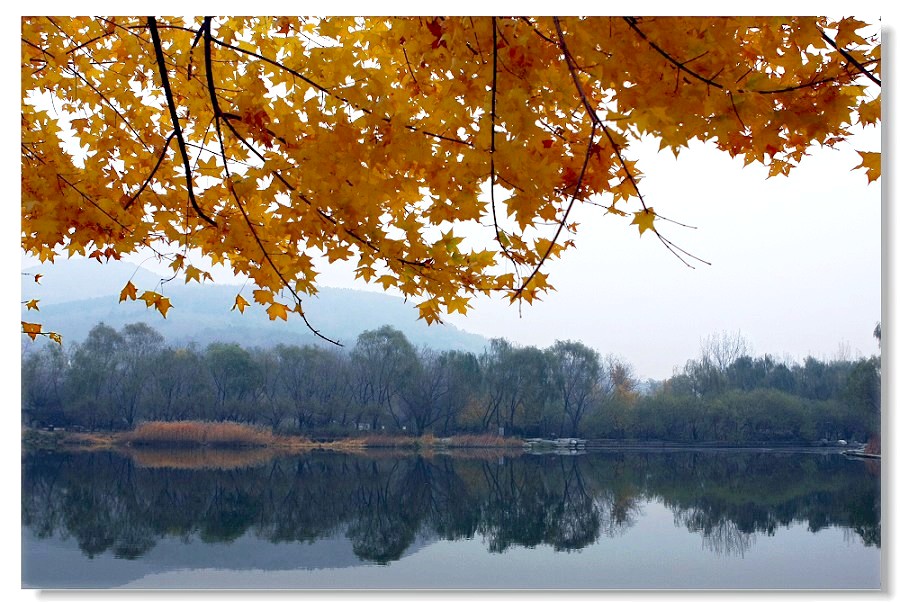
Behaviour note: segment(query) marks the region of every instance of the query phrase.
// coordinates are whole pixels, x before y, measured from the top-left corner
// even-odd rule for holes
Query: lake
[[[468,450],[454,455],[383,452],[356,454],[321,452],[280,456],[272,452],[134,450],[129,452],[25,453],[22,462],[22,586],[29,588],[551,588],[679,589],[684,588],[825,588],[878,589],[880,585],[880,465],[830,452],[765,451],[616,451],[569,455],[529,455],[491,450]]]

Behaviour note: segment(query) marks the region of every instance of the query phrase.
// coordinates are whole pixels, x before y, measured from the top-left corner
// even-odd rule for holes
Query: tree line
[[[100,322],[81,344],[31,346],[22,354],[22,415],[25,424],[100,430],[127,430],[144,420],[224,420],[265,425],[278,432],[334,436],[371,432],[447,435],[466,433],[485,433],[527,437],[631,438],[676,441],[802,441],[846,439],[864,440],[877,431],[880,412],[880,357],[823,361],[808,356],[802,363],[751,356],[740,336],[717,335],[706,340],[699,355],[664,381],[639,382],[631,365],[614,355],[603,355],[580,342],[559,341],[543,349],[494,338],[481,354],[414,347],[401,332],[388,326],[362,333],[349,351],[311,345],[279,345],[269,348],[246,348],[236,343],[214,343],[205,347],[170,345],[158,331],[143,323],[125,325],[120,331]]]

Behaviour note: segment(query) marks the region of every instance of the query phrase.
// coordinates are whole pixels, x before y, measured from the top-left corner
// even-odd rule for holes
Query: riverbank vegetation
[[[166,446],[170,447],[189,446],[236,447],[265,447],[275,442],[271,429],[230,422],[213,422],[191,421],[165,422],[154,421],[140,424],[122,438],[123,441],[135,446]]]
[[[364,332],[349,351],[331,347],[282,345],[266,349],[214,342],[202,349],[192,345],[169,344],[156,330],[142,323],[127,325],[119,331],[100,323],[79,346],[31,345],[22,354],[23,423],[29,428],[63,428],[70,432],[123,432],[115,441],[142,445],[272,445],[287,441],[352,439],[364,446],[437,445],[473,446],[508,445],[504,437],[573,437],[691,442],[805,442],[845,440],[866,441],[877,435],[880,411],[880,357],[822,360],[808,356],[801,363],[766,355],[752,357],[740,336],[721,334],[706,339],[698,355],[664,381],[639,381],[632,366],[614,355],[604,355],[576,341],[558,341],[548,348],[523,347],[495,338],[481,355],[413,347],[402,333],[389,327]]]

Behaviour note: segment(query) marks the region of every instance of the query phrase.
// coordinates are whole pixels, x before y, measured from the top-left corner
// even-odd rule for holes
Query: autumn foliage
[[[732,156],[766,165],[771,175],[786,174],[814,147],[843,143],[852,126],[874,124],[880,120],[880,46],[877,29],[851,18],[547,18],[164,18],[33,18],[22,20],[22,247],[41,260],[80,254],[106,261],[150,248],[187,281],[211,279],[194,261],[199,254],[247,276],[257,289],[235,299],[234,310],[261,303],[272,320],[302,314],[302,297],[315,293],[318,264],[353,259],[357,276],[416,299],[421,317],[431,322],[447,312],[465,313],[473,295],[500,294],[530,302],[549,288],[545,263],[573,244],[577,225],[568,219],[575,202],[600,205],[596,212],[653,235],[684,261],[693,259],[661,234],[660,218],[640,194],[641,173],[629,146],[648,135],[676,153],[693,140],[707,141]],[[172,305],[161,291],[138,291],[129,281],[122,290],[122,301],[139,300],[165,314]],[[880,175],[879,153],[863,151],[861,166],[872,181]],[[22,325],[27,335],[42,334],[40,324]]]

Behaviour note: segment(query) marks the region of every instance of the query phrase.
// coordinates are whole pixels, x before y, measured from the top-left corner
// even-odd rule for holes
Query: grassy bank
[[[267,448],[294,451],[325,449],[353,451],[367,449],[427,450],[497,448],[522,448],[522,441],[514,438],[504,438],[488,435],[465,435],[443,438],[426,435],[421,437],[384,435],[380,434],[322,440],[315,440],[300,436],[275,435],[269,428],[229,422],[179,421],[175,422],[146,422],[127,432],[103,433],[49,432],[23,428],[23,447],[27,449],[52,449],[57,448],[106,449],[120,447],[162,449],[197,448],[238,449]]]

